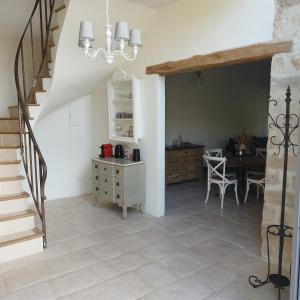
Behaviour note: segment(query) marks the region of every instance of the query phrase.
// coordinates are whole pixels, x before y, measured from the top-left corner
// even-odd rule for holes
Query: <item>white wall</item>
[[[8,111],[7,107],[13,103],[17,103],[17,96],[14,77],[14,61],[17,48],[17,39],[13,38],[0,38],[0,117],[8,117]]]
[[[167,61],[188,58],[194,55],[208,53],[263,42],[271,41],[273,37],[273,27],[275,8],[274,0],[225,0],[180,0],[166,6],[159,10],[150,23],[144,37],[144,45],[137,61],[126,65],[125,68],[131,73],[142,78],[144,93],[143,103],[147,104],[148,109],[143,110],[143,119],[147,120],[151,119],[153,125],[159,120],[165,104],[164,99],[153,99],[153,93],[147,92],[149,90],[145,72],[146,66]],[[163,205],[159,202],[164,201],[163,187],[165,183],[163,178],[154,184],[146,178],[147,189],[158,196],[151,199],[150,194],[146,195],[147,201],[154,201],[153,205],[146,205],[146,212],[155,216],[164,215]],[[161,159],[159,164],[155,164],[161,155],[157,147],[152,155],[144,158],[147,165],[154,164],[147,176],[150,178],[159,174],[164,174],[165,162]],[[150,153],[150,145],[165,143],[164,135],[144,135],[143,145],[141,144],[142,153]],[[154,88],[161,91],[156,94],[160,96],[163,90],[159,88],[160,83],[158,79]],[[159,207],[160,211],[153,209]],[[161,131],[165,130],[163,125]]]
[[[79,195],[92,192],[92,170],[91,166],[92,150],[92,99],[89,94],[76,100],[52,112],[40,120],[35,128],[36,137],[43,154],[47,163],[48,169],[48,175],[46,187],[46,193],[47,199],[54,199]],[[72,111],[77,110],[79,114],[78,126],[70,126],[69,118],[70,108]]]
[[[173,3],[155,12],[149,9],[120,0],[113,1],[111,12],[113,20],[125,18],[133,25],[144,28],[144,45],[138,59],[135,63],[126,63],[121,59],[114,66],[106,66],[100,58],[91,63],[84,61],[81,51],[77,47],[79,21],[86,19],[91,20],[95,25],[96,47],[103,46],[104,40],[103,30],[104,18],[104,1],[89,0],[85,1],[75,0],[70,3],[58,46],[53,83],[43,114],[47,113],[66,102],[93,91],[93,125],[93,141],[82,140],[76,149],[75,142],[73,149],[67,144],[67,124],[65,118],[67,108],[62,108],[41,120],[36,129],[39,134],[51,174],[47,183],[50,198],[63,197],[70,192],[81,177],[85,183],[87,171],[83,166],[80,174],[77,170],[75,174],[63,165],[75,167],[72,155],[77,158],[82,157],[81,150],[90,158],[97,153],[97,147],[101,144],[108,141],[108,125],[106,121],[107,107],[105,102],[107,98],[105,85],[107,79],[113,72],[116,67],[123,64],[124,68],[143,80],[143,119],[150,130],[145,130],[144,139],[140,146],[142,150],[142,156],[146,164],[146,178],[146,212],[156,216],[164,215],[163,201],[164,197],[164,163],[163,148],[165,141],[164,133],[165,129],[161,114],[164,110],[164,93],[163,80],[158,76],[153,76],[151,80],[145,74],[146,66],[168,60],[189,57],[193,55],[242,46],[249,44],[271,40],[273,29],[274,1],[270,0],[200,0],[181,0]],[[57,141],[61,142],[67,148],[58,159],[56,149]],[[52,126],[56,129],[59,139],[55,137]],[[55,171],[63,176],[55,178]],[[54,123],[56,114],[59,121]],[[63,189],[57,189],[56,185],[61,186]],[[67,180],[65,186],[60,184]],[[93,148],[89,154],[89,146]],[[73,180],[67,177],[73,175]],[[86,147],[85,151],[80,147]],[[82,164],[88,168],[88,164]],[[153,182],[152,178],[158,179]]]
[[[270,87],[270,61],[259,62],[208,70],[204,70],[199,78],[195,72],[191,73],[172,76],[166,78],[166,145],[172,145],[174,139],[178,139],[180,133],[184,141],[205,145],[208,148],[225,147],[228,143],[228,138],[237,136],[245,130],[249,134],[256,136],[266,136],[267,132],[268,106],[267,101],[269,97]]]

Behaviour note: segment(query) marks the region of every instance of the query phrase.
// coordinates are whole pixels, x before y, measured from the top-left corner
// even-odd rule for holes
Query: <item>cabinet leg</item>
[[[125,220],[127,217],[127,207],[125,206],[123,206],[122,210],[123,208],[123,212],[122,215]]]
[[[140,205],[140,212],[143,213],[144,213],[144,204],[142,202]]]
[[[96,207],[97,203],[97,197],[95,196],[93,196],[93,206]]]

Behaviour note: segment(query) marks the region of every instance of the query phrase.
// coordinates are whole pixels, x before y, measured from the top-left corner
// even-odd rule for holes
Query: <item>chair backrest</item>
[[[267,151],[266,148],[256,148],[256,155],[257,157],[261,157],[266,158]]]
[[[208,169],[208,180],[212,179],[216,179],[223,182],[224,183],[228,181],[228,180],[226,177],[226,163],[227,159],[225,156],[224,158],[220,157],[216,157],[204,155],[203,157],[207,165]]]
[[[209,149],[205,151],[205,154],[210,157],[221,157],[221,158],[223,157],[223,153],[222,148],[217,148],[213,149]]]

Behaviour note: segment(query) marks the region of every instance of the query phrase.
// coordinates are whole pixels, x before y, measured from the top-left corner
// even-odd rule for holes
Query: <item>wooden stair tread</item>
[[[0,222],[4,222],[14,220],[28,217],[33,216],[37,213],[29,208],[28,210],[15,213],[8,214],[4,214],[0,215]]]
[[[11,177],[0,177],[0,182],[13,181],[17,181],[26,179],[25,178],[25,177],[21,175],[17,176]]]
[[[46,92],[46,90],[39,88],[32,88],[32,91],[36,93],[42,93]]]
[[[19,121],[19,118],[13,117],[9,118],[11,117],[6,117],[8,118],[0,118],[0,121]],[[30,120],[33,120],[33,118],[30,118]]]
[[[0,131],[0,134],[12,134],[19,135],[20,133],[20,131]]]
[[[0,165],[13,165],[20,164],[21,160],[13,160],[9,161],[0,161]]]
[[[19,144],[18,146],[0,146],[0,149],[20,149],[21,148]]]
[[[53,42],[51,43],[50,44],[49,42],[48,47],[51,48],[55,47],[55,43]]]
[[[31,103],[27,103],[26,106],[40,106],[40,104]],[[15,106],[11,106],[7,107],[10,109],[17,108],[19,107],[16,105]]]
[[[51,30],[52,32],[58,30],[59,29],[59,25],[55,25],[57,26],[52,26],[54,27],[50,28],[50,32]]]
[[[4,196],[0,196],[0,201],[6,201],[19,199],[24,198],[29,198],[30,196],[31,195],[26,192],[23,192],[21,193],[8,195]]]
[[[0,248],[19,243],[30,240],[42,237],[43,235],[42,231],[40,229],[36,228],[33,229],[28,231],[19,232],[14,234],[7,235],[0,237]]]
[[[64,4],[60,6],[55,9],[55,13],[57,13],[61,11],[66,8],[65,4]]]

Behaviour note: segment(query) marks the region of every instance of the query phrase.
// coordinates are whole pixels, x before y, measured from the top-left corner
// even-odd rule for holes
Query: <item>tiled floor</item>
[[[67,300],[71,299],[86,300],[131,300],[138,299],[143,300],[158,299],[187,300],[191,299],[200,300],[231,300],[276,299],[276,291],[270,285],[255,290],[248,285],[248,275],[253,274],[265,275],[266,265],[259,256],[261,208],[259,201],[252,197],[247,204],[237,207],[228,195],[223,213],[219,208],[219,201],[213,194],[207,207],[203,206],[205,186],[197,182],[169,186],[166,192],[167,200],[167,213],[165,217],[157,219],[131,211],[127,220],[121,220],[119,209],[103,203],[97,208],[91,207],[89,196],[47,202],[48,243],[49,247],[43,253],[13,262],[0,265],[0,300],[47,300],[54,299]],[[284,300],[287,296],[288,291],[284,291]]]

